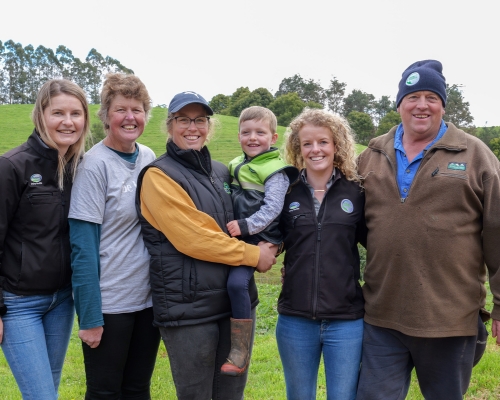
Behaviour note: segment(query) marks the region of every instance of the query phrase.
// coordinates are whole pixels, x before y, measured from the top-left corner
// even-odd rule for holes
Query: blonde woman
[[[347,123],[343,118],[318,109],[307,109],[291,122],[286,139],[286,161],[301,170],[299,182],[292,186],[285,199],[281,220],[285,250],[283,286],[278,302],[278,320],[276,334],[279,351],[283,365],[288,399],[316,399],[317,376],[321,355],[324,360],[328,399],[346,400],[355,398],[361,357],[363,326],[364,303],[360,283],[360,264],[357,243],[365,244],[366,232],[364,217],[364,197],[356,171],[354,139]]]
[[[27,142],[0,157],[0,186],[3,194],[0,206],[0,340],[1,346],[24,399],[56,400],[63,364],[73,324],[74,310],[72,295],[68,213],[73,180],[77,166],[83,152],[89,125],[88,107],[85,94],[79,86],[67,80],[50,80],[43,85],[38,94],[32,117],[35,127]]]

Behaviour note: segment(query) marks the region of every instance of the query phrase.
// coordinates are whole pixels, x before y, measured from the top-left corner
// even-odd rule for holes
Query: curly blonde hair
[[[285,134],[284,151],[285,161],[299,169],[305,168],[305,163],[301,153],[299,133],[304,125],[310,125],[327,128],[331,131],[332,137],[335,147],[335,152],[333,165],[341,171],[349,181],[353,181],[360,182],[361,180],[357,172],[355,141],[354,135],[346,119],[336,114],[332,114],[320,109],[312,109],[306,108],[297,117],[292,120]]]

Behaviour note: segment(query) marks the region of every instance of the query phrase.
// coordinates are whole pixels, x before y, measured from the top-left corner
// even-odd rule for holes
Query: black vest
[[[229,172],[223,164],[211,160],[209,150],[205,147],[200,151],[179,149],[173,142],[167,141],[167,152],[141,171],[138,181],[136,204],[142,228],[143,238],[151,256],[150,265],[150,277],[153,299],[154,325],[164,327],[171,326],[192,325],[220,319],[231,315],[230,301],[227,292],[227,279],[230,267],[223,264],[207,262],[186,255],[177,251],[165,235],[150,225],[140,213],[140,195],[143,176],[150,167],[157,167],[182,187],[193,201],[197,209],[213,217],[223,231],[227,233],[226,223],[234,219],[230,194],[225,191],[230,181]],[[249,287],[253,308],[258,304],[257,289],[253,277]]]

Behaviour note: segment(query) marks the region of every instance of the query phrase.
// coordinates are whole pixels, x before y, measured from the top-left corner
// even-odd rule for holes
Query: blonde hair
[[[88,105],[85,93],[78,85],[68,80],[62,79],[54,79],[48,81],[43,84],[38,93],[33,111],[31,115],[32,120],[38,133],[45,144],[54,149],[59,151],[59,147],[50,136],[48,133],[44,117],[44,110],[51,105],[51,99],[61,94],[64,94],[76,97],[81,103],[83,108],[85,121],[82,134],[75,144],[70,145],[64,156],[59,155],[58,160],[58,187],[63,191],[67,164],[70,163],[70,176],[73,181],[79,161],[84,152],[86,138],[89,133],[89,114]]]
[[[109,130],[108,117],[108,113],[112,102],[116,96],[121,95],[128,99],[135,99],[142,103],[145,112],[146,122],[149,120],[151,107],[151,99],[147,90],[144,84],[137,76],[120,73],[109,73],[106,76],[101,93],[101,104],[98,115],[103,124],[105,129]]]
[[[264,107],[258,106],[252,106],[243,110],[240,115],[238,125],[239,130],[241,123],[250,120],[263,121],[267,122],[272,133],[276,133],[277,129],[277,119],[274,113],[269,109]]]
[[[311,109],[307,108],[292,121],[285,134],[284,155],[287,162],[299,169],[305,168],[305,163],[301,153],[299,133],[304,125],[311,125],[319,127],[324,127],[329,129],[335,146],[335,152],[333,165],[341,171],[349,181],[353,181],[360,182],[360,177],[357,173],[355,142],[354,135],[346,119],[336,114],[332,114],[320,109]]]

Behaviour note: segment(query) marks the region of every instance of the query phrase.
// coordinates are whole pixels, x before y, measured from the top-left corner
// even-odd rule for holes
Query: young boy
[[[279,149],[270,146],[275,144],[278,137],[276,116],[268,109],[257,105],[243,110],[240,116],[238,137],[244,154],[229,162],[229,168],[232,178],[231,187],[235,220],[228,222],[227,227],[232,237],[239,236],[247,242],[253,244],[264,241],[279,245],[282,241],[282,235],[278,228],[279,218],[290,182],[294,182],[298,176],[298,171],[295,167],[289,166],[280,158]],[[227,361],[221,368],[221,374],[238,376],[244,373],[249,363],[249,349],[252,333],[251,305],[248,290],[250,280],[253,276],[254,268],[245,266],[231,267],[227,284],[232,307],[231,332],[231,349]]]

